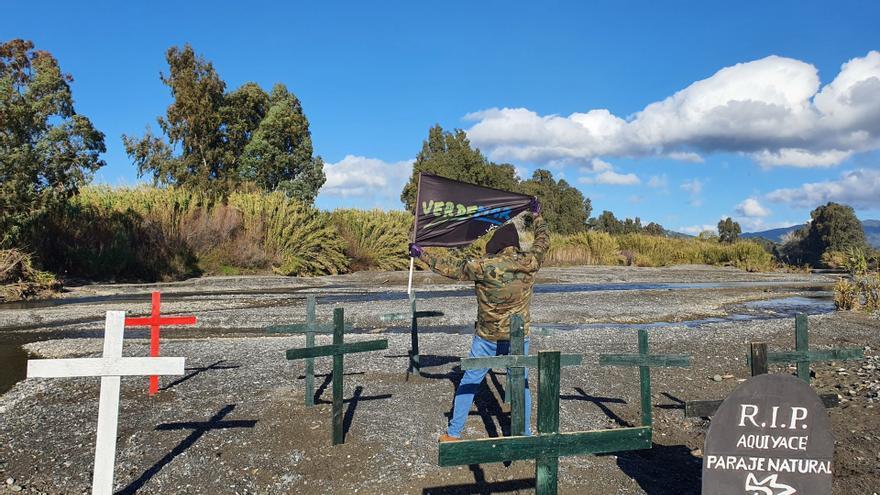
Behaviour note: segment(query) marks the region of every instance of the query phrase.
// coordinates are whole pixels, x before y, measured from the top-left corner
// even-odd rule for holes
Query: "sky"
[[[750,232],[805,222],[814,207],[831,200],[852,205],[860,218],[880,218],[880,3],[867,1],[677,2],[596,1],[592,2],[282,2],[92,2],[88,3],[5,0],[0,11],[0,40],[26,38],[53,54],[72,77],[76,112],[86,115],[106,136],[105,166],[95,176],[96,183],[130,186],[143,180],[122,147],[121,135],[141,135],[171,103],[170,91],[159,81],[167,48],[188,43],[212,63],[230,91],[251,80],[266,89],[281,81],[300,98],[310,123],[315,152],[323,158],[328,179],[315,204],[324,209],[343,207],[402,209],[398,196],[431,125],[467,131],[470,141],[493,161],[511,163],[523,179],[541,167],[577,187],[592,200],[595,215],[605,210],[691,234],[714,228],[720,218],[731,216]]]

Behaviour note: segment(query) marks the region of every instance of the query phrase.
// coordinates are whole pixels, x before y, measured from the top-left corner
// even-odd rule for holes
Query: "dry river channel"
[[[157,399],[145,397],[143,378],[124,379],[116,476],[119,493],[511,493],[532,493],[534,463],[439,469],[435,439],[445,425],[461,357],[466,355],[477,309],[472,286],[420,271],[414,278],[420,309],[442,311],[444,316],[420,321],[423,361],[430,377],[422,383],[405,380],[408,322],[390,326],[381,320],[382,314],[408,311],[407,272],[362,272],[357,274],[311,278],[259,276],[205,278],[158,284],[94,284],[70,287],[57,299],[0,305],[0,494],[14,486],[26,493],[81,493],[89,487],[98,383],[94,380],[23,380],[28,358],[98,356],[106,310],[126,310],[130,316],[148,315],[151,291],[161,291],[163,315],[196,315],[197,326],[162,329],[163,355],[187,357],[187,376],[167,379]],[[562,373],[562,431],[617,427],[638,421],[638,382],[629,370],[596,366],[598,353],[635,352],[636,328],[649,328],[652,352],[691,354],[694,366],[654,374],[655,447],[642,453],[560,459],[560,493],[699,493],[700,455],[708,420],[683,418],[682,400],[721,398],[749,375],[743,359],[749,340],[761,339],[776,349],[791,349],[795,313],[810,314],[811,344],[820,347],[865,347],[866,362],[815,364],[815,388],[839,393],[843,407],[830,412],[837,439],[835,493],[874,493],[880,484],[879,416],[874,408],[880,383],[876,348],[880,348],[880,321],[870,315],[834,312],[830,290],[839,275],[831,273],[750,273],[730,268],[680,266],[663,268],[601,267],[544,268],[540,273],[532,305],[532,322],[547,331],[532,337],[532,350],[557,349],[584,354],[584,367]],[[318,407],[302,406],[302,362],[286,363],[282,350],[303,345],[302,337],[267,335],[266,326],[303,322],[308,294],[317,296],[319,321],[330,322],[334,307],[342,307],[354,331],[345,340],[388,338],[388,351],[346,356],[346,445],[329,446],[329,360],[317,360]],[[479,394],[464,436],[474,438],[503,434],[506,424],[496,380],[489,380]],[[176,421],[204,421],[221,413],[235,419],[256,420],[253,430],[231,430],[192,439],[183,431],[177,437],[156,426]],[[126,329],[126,356],[147,354],[147,329]],[[789,372],[784,366],[770,372]]]

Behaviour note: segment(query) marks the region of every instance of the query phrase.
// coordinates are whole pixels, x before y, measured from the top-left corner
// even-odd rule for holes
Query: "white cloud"
[[[769,216],[772,212],[765,207],[755,198],[747,198],[747,199],[738,204],[736,208],[737,214],[743,217],[754,218],[760,218]]]
[[[596,175],[578,178],[578,182],[585,184],[627,185],[636,185],[641,183],[640,179],[637,175],[632,173],[624,174],[615,172],[613,165],[598,158],[594,158],[589,163],[589,165],[580,167],[580,172],[585,173],[592,173]]]
[[[811,208],[832,201],[846,204],[859,209],[871,209],[880,208],[880,170],[862,168],[842,173],[838,180],[834,180],[804,184],[798,188],[778,189],[767,194],[767,199],[779,203],[787,203],[795,206]]]
[[[640,183],[640,179],[634,173],[622,174],[612,171],[605,171],[590,177],[583,177],[579,179],[579,183],[588,184],[623,185],[636,185]]]
[[[713,234],[717,234],[717,225],[704,224],[702,225],[697,225],[681,227],[677,230],[680,232],[692,235],[698,235],[704,231],[709,231],[713,233]]]
[[[831,83],[821,87],[817,69],[812,65],[795,59],[773,56],[724,68],[704,80],[697,81],[663,100],[652,103],[626,119],[616,116],[605,108],[567,115],[540,115],[526,108],[495,108],[468,114],[466,118],[477,122],[467,131],[471,141],[497,159],[547,163],[584,162],[599,156],[664,156],[679,160],[701,161],[700,153],[725,152],[743,152],[764,166],[820,167],[836,165],[855,153],[880,148],[880,52],[872,51],[843,65]]]
[[[694,179],[690,180],[687,180],[681,183],[680,188],[693,196],[697,196],[701,193],[703,188],[704,182],[698,179]]]
[[[337,163],[325,163],[324,168],[327,180],[320,191],[320,196],[327,196],[345,198],[359,197],[380,199],[397,199],[403,187],[410,177],[412,172],[412,160],[390,163],[377,159],[351,155],[347,155]]]

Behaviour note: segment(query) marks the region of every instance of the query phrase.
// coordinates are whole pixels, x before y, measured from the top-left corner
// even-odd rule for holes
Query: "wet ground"
[[[478,493],[531,493],[535,466],[530,462],[440,469],[436,465],[436,436],[443,430],[454,386],[460,374],[456,362],[466,354],[476,310],[471,288],[426,274],[416,274],[422,309],[440,309],[446,315],[422,322],[422,351],[428,379],[421,381],[406,380],[407,328],[382,323],[382,313],[407,311],[405,272],[373,273],[315,279],[244,277],[202,279],[173,284],[98,285],[73,288],[62,300],[0,307],[0,350],[13,358],[1,360],[8,387],[20,376],[24,349],[41,357],[85,356],[100,353],[103,313],[114,308],[144,315],[149,310],[150,290],[163,291],[163,314],[196,314],[197,327],[163,330],[163,355],[187,356],[187,375],[162,380],[163,391],[154,399],[145,398],[145,379],[124,379],[116,487],[123,493]],[[868,362],[815,364],[818,387],[840,393],[846,407],[831,412],[839,453],[835,493],[870,493],[880,479],[875,437],[880,424],[874,405],[880,322],[863,315],[834,313],[829,297],[834,274],[752,274],[736,270],[700,267],[644,268],[575,267],[542,270],[532,309],[537,328],[532,351],[554,348],[583,354],[585,365],[563,372],[561,418],[563,431],[609,428],[638,421],[638,378],[629,369],[597,367],[598,354],[634,351],[636,327],[651,329],[651,351],[693,355],[694,367],[654,373],[655,445],[651,451],[561,460],[559,493],[698,493],[700,452],[707,421],[683,418],[681,400],[721,398],[748,374],[743,357],[748,341],[759,338],[780,349],[792,346],[793,313],[810,313],[811,346],[867,346]],[[0,397],[0,476],[14,478],[28,493],[81,493],[89,483],[98,382],[90,379],[20,381]],[[305,294],[318,295],[320,320],[329,321],[332,307],[342,306],[356,331],[345,340],[389,339],[389,350],[346,357],[346,445],[329,446],[329,377],[318,377],[318,407],[307,409],[302,404],[302,364],[285,362],[282,350],[303,345],[302,337],[266,336],[264,326],[303,321]],[[500,435],[510,426],[498,392],[504,379],[495,375],[481,391],[465,434],[471,438]],[[146,331],[134,330],[127,334],[126,355],[146,354]],[[179,422],[205,422],[202,430],[174,430]],[[225,420],[251,427],[218,429]],[[330,362],[319,359],[316,373],[325,374]]]

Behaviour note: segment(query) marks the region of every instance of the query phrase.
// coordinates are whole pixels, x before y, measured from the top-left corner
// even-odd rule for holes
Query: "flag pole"
[[[414,213],[414,220],[412,238],[412,242],[415,242],[418,224],[418,212],[420,197],[420,192],[421,172],[419,172],[417,184],[417,195],[413,213]],[[411,296],[412,292],[412,286],[414,267],[414,259],[411,255],[410,261],[407,295]]]
[[[414,267],[414,259],[412,256],[410,259],[409,275],[408,284],[407,294],[411,296],[412,288],[413,275]]]

